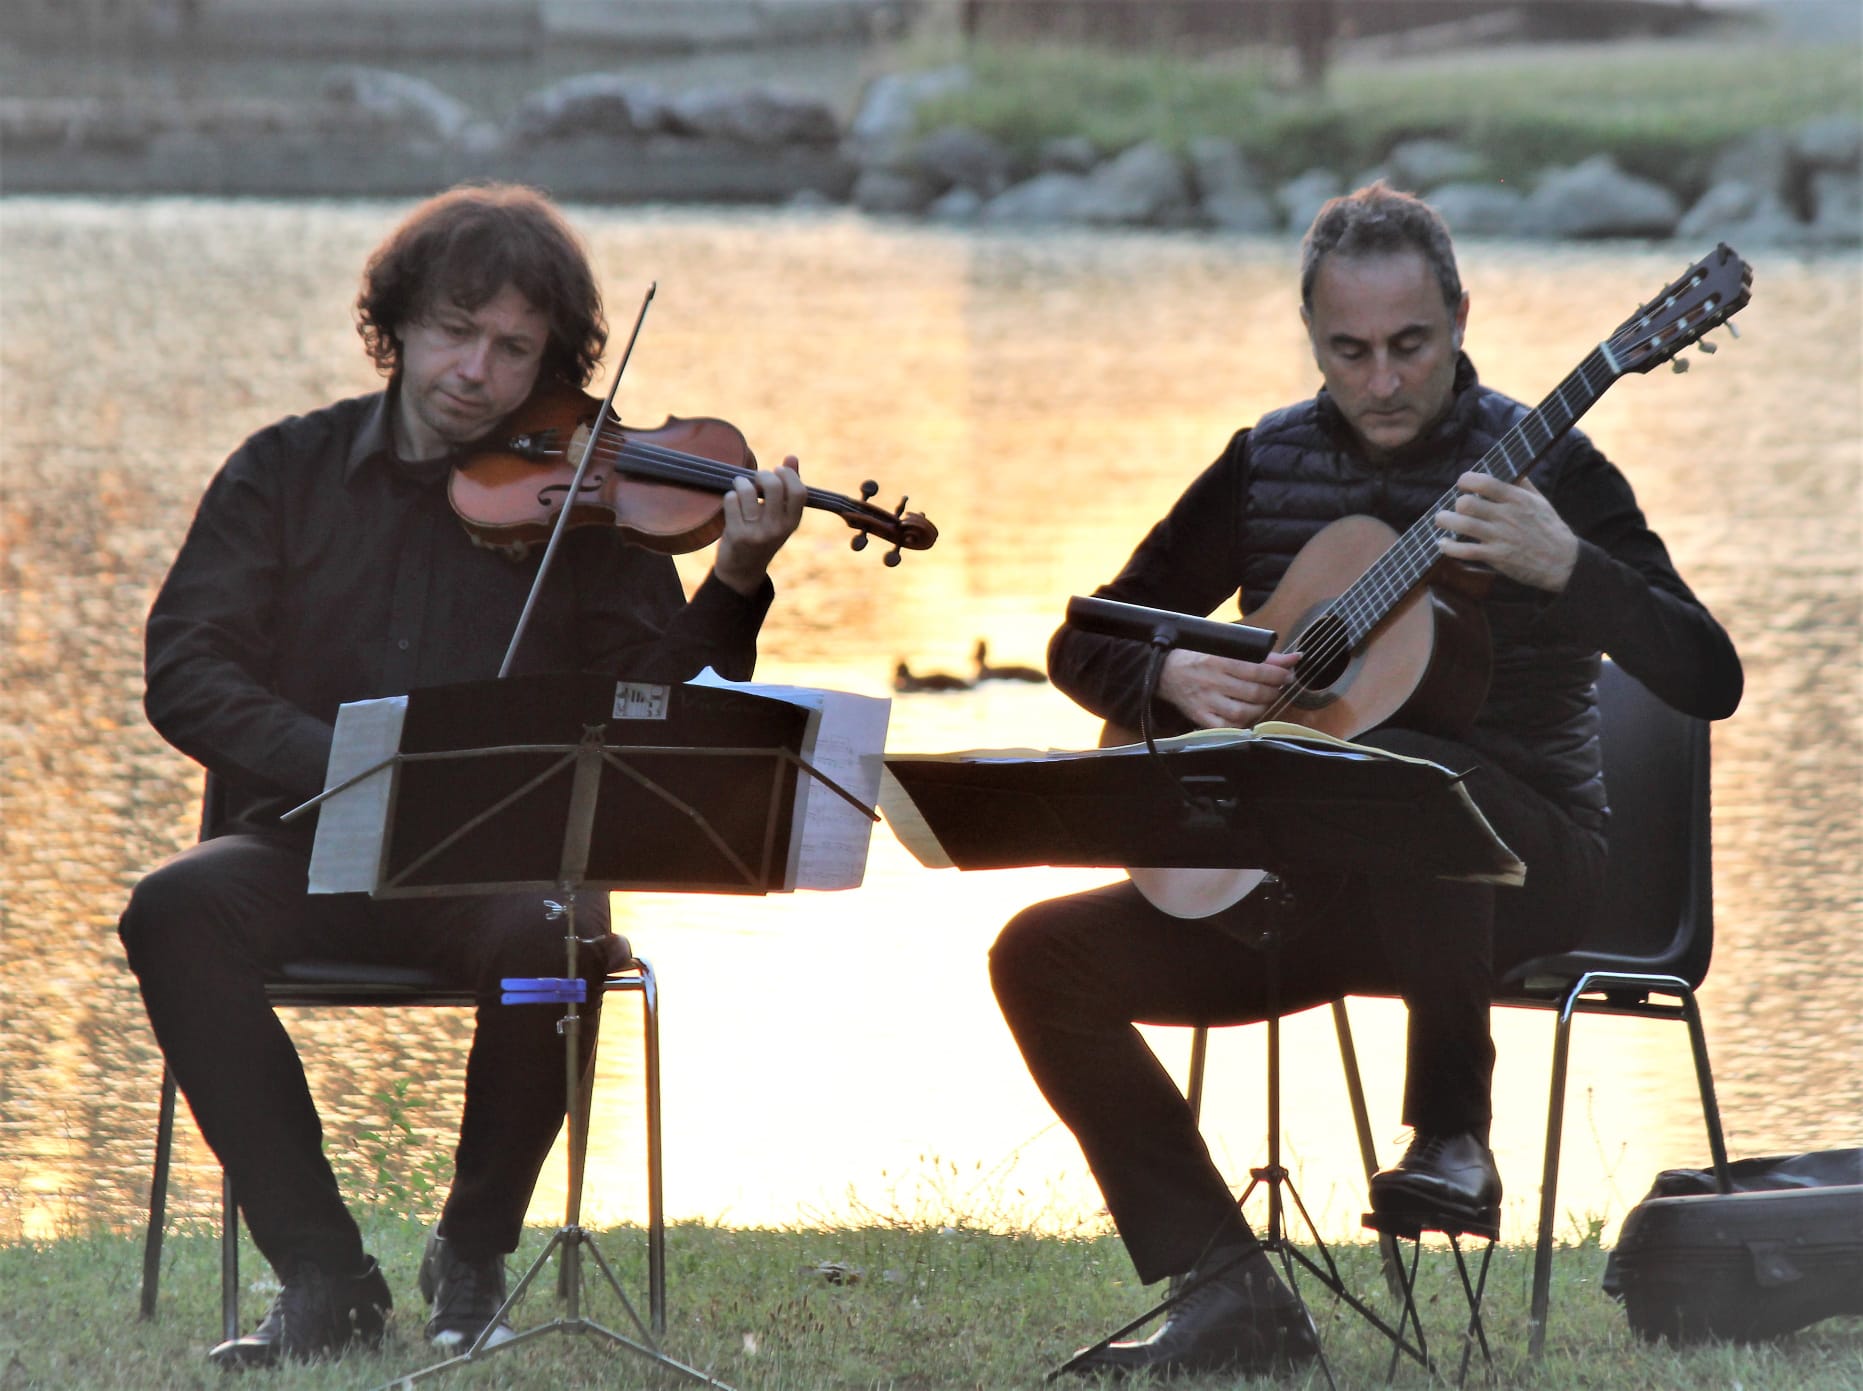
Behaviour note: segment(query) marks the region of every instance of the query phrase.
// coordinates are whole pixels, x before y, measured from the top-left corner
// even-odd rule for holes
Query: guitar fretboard
[[[1329,606],[1328,615],[1346,625],[1349,649],[1356,649],[1439,560],[1438,538],[1443,534],[1433,519],[1436,512],[1452,509],[1459,493],[1452,487],[1419,517],[1379,559]],[[1483,455],[1472,469],[1510,483],[1520,478],[1603,394],[1618,376],[1601,348],[1593,350],[1537,407],[1530,411]]]

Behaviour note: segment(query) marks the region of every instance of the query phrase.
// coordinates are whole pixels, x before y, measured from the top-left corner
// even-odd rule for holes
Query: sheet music
[[[373,892],[377,884],[394,785],[394,765],[390,762],[321,806],[310,868],[309,893]],[[339,707],[324,786],[327,790],[398,753],[408,700],[405,695],[343,704]]]
[[[823,689],[727,681],[708,668],[690,683],[731,689],[800,706],[810,712],[800,757],[866,806],[873,806],[879,795],[891,700]],[[868,817],[807,772],[799,770],[784,888],[832,890],[858,887],[863,880],[873,824]]]

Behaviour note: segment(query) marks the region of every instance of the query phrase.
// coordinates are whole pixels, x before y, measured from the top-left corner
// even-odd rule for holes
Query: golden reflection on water
[[[1291,246],[1186,236],[980,235],[874,223],[838,214],[753,215],[579,210],[620,327],[650,278],[661,287],[620,398],[626,419],[713,413],[737,422],[766,461],[795,451],[814,485],[852,494],[869,476],[940,526],[938,547],[889,570],[819,513],[780,559],[760,677],[884,695],[894,662],[964,674],[979,636],[999,663],[1036,664],[1067,597],[1100,583],[1233,429],[1314,386],[1295,311]],[[347,315],[361,261],[401,208],[382,204],[4,202],[5,768],[0,823],[7,867],[0,1032],[0,1235],[43,1235],[93,1220],[132,1225],[142,1211],[159,1063],[112,929],[127,886],[193,834],[198,777],[140,719],[140,621],[208,475],[240,437],[280,415],[373,386]],[[1685,574],[1732,629],[1749,665],[1747,704],[1715,733],[1717,960],[1703,1002],[1735,1154],[1857,1143],[1863,1086],[1856,1016],[1858,501],[1863,426],[1858,261],[1762,254],[1744,343],[1682,377],[1634,378],[1613,388],[1585,425],[1626,468]],[[1000,923],[1027,902],[1106,880],[1106,873],[1034,869],[977,874],[925,871],[880,827],[861,891],[758,899],[645,895],[618,903],[619,924],[662,976],[668,1203],[672,1217],[776,1225],[877,1216],[1070,1230],[1101,1221],[1078,1151],[1036,1095],[990,1000],[984,957]],[[1490,382],[1533,400],[1701,248],[1470,246],[1462,267],[1475,301],[1469,344]],[[1585,1020],[1576,1033],[1561,1210],[1614,1223],[1660,1167],[1706,1160],[1681,1031],[1639,1021]],[[380,1093],[412,1076],[409,1118],[437,1156],[449,1147],[469,1019],[455,1014],[302,1014],[297,1029],[337,1152],[386,1119]],[[1328,1236],[1354,1234],[1364,1197],[1328,1015],[1288,1021],[1284,1159]],[[1092,743],[1098,724],[1047,687],[999,685],[895,699],[889,746],[898,751]],[[586,1212],[598,1222],[642,1216],[640,1058],[633,999],[616,997],[605,1031]],[[1544,1123],[1549,1017],[1500,1011],[1496,1133],[1511,1236],[1531,1230]],[[1213,1040],[1207,1133],[1238,1185],[1264,1157],[1262,1030],[1230,1029]],[[1403,1012],[1388,1000],[1352,1003],[1379,1145],[1396,1142]],[[217,1173],[185,1124],[175,1200],[185,1212],[212,1210]],[[561,1158],[547,1168],[532,1217],[561,1220]],[[1159,1054],[1181,1068],[1188,1035],[1156,1030]]]

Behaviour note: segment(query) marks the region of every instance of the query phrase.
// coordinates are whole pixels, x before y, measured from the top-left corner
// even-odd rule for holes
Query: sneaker
[[[448,1353],[463,1353],[477,1345],[483,1350],[514,1339],[516,1335],[508,1322],[498,1317],[507,1299],[506,1274],[502,1255],[475,1262],[458,1256],[436,1226],[429,1235],[418,1276],[419,1290],[432,1309],[424,1332],[433,1346]],[[491,1331],[480,1343],[480,1336],[489,1327]]]
[[[224,1370],[270,1368],[287,1361],[312,1362],[340,1357],[351,1344],[380,1347],[393,1298],[377,1263],[371,1256],[359,1275],[332,1280],[316,1265],[306,1261],[287,1277],[261,1321],[251,1333],[219,1344],[209,1354],[211,1360]]]

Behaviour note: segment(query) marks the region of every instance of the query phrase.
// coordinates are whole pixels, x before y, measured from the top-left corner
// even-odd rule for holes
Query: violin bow
[[[590,428],[566,497],[578,498],[603,427],[613,419],[612,404],[638,338],[647,312],[657,290],[656,281],[650,283],[645,293],[619,364],[601,406]],[[499,670],[498,679],[505,678],[512,667],[518,647],[530,621],[539,593],[549,571],[561,537],[567,527],[572,508],[565,505],[559,511],[546,545],[542,559]]]

